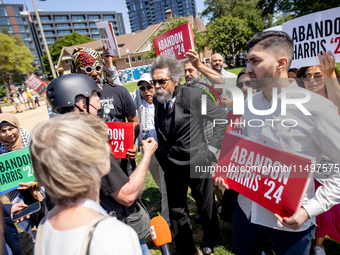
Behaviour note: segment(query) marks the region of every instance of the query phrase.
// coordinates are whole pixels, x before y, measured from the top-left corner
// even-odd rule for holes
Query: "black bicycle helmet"
[[[58,77],[54,79],[48,84],[46,92],[46,97],[48,102],[52,108],[52,111],[58,113],[63,113],[70,112],[75,104],[75,98],[79,95],[83,95],[86,99],[88,108],[89,104],[89,98],[91,95],[93,90],[99,90],[99,86],[94,82],[94,80],[87,76],[82,74],[71,74]]]

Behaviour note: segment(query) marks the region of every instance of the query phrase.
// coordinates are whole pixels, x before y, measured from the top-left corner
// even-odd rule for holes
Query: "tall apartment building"
[[[72,33],[76,32],[82,35],[86,35],[93,39],[97,40],[101,39],[97,30],[95,22],[102,21],[107,21],[111,23],[116,35],[126,34],[122,14],[111,11],[83,12],[49,12],[39,11],[40,21],[41,19],[42,26],[47,43],[49,45],[54,43],[56,39]],[[36,16],[35,12],[31,12],[32,15],[35,21],[36,28],[43,50],[44,48],[41,33],[38,25]]]
[[[132,32],[143,30],[150,25],[159,23],[167,20],[166,11],[171,8],[173,16],[183,16],[185,17],[189,15],[196,17],[196,4],[195,0],[126,0],[126,1],[131,29]]]
[[[31,23],[28,20],[27,12],[23,12],[23,4],[3,4],[0,0],[0,29],[5,26],[10,34],[18,36],[30,50],[35,58],[34,59],[34,66],[39,68],[38,75],[42,75],[41,56],[41,50],[40,46],[38,42],[34,40],[34,27],[31,27]]]

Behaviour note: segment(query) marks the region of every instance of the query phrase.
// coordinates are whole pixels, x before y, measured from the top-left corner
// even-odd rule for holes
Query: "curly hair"
[[[175,82],[179,82],[184,76],[184,69],[182,63],[178,61],[175,57],[168,55],[161,55],[156,58],[153,62],[150,67],[150,73],[152,77],[154,72],[157,69],[168,69],[168,72],[171,79]]]

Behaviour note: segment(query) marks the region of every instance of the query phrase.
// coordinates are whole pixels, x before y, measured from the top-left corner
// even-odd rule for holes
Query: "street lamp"
[[[45,37],[41,23],[39,14],[36,7],[35,2],[35,0],[32,0],[36,15],[39,26],[41,33],[44,44],[46,54],[48,58],[49,63],[53,77],[54,78],[56,78],[56,74],[54,68],[54,67],[50,54]],[[46,0],[41,0],[44,1]]]
[[[132,79],[130,80],[134,81],[134,76],[133,75],[131,63],[130,58],[129,49],[126,49],[126,52],[128,56],[129,64],[131,71],[131,73]]]

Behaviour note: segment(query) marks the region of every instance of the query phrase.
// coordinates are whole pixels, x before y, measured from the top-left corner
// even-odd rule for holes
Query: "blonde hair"
[[[107,158],[108,135],[105,124],[98,116],[82,113],[67,113],[56,117],[35,127],[32,134],[32,141],[30,147],[35,176],[39,184],[45,187],[46,191],[49,195],[54,203],[59,204],[76,203],[92,194],[98,194],[100,186],[100,179],[105,170]]]

